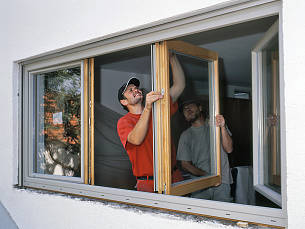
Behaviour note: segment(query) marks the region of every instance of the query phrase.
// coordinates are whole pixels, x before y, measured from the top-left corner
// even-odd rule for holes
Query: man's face
[[[126,99],[129,105],[138,104],[136,103],[141,103],[143,98],[142,91],[138,89],[138,87],[132,84],[131,84],[129,85],[128,85],[123,95]]]
[[[199,117],[200,119],[201,111],[201,106],[200,108],[197,104],[193,103],[189,103],[191,104],[184,105],[183,108],[183,113],[186,120],[187,121],[192,123],[198,119]]]

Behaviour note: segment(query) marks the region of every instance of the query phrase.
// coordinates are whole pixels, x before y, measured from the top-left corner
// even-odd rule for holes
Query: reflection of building
[[[54,139],[71,144],[75,144],[80,143],[80,114],[69,114],[69,107],[76,106],[80,110],[79,98],[75,101],[71,100],[65,101],[65,106],[60,108],[56,99],[55,99],[57,95],[47,95],[47,93],[44,97],[44,104],[40,104],[40,106],[43,106],[45,111],[43,115],[44,119],[43,118],[45,128],[44,129],[43,134],[47,135],[49,139]]]
[[[43,127],[40,133],[40,139],[44,139],[42,152],[38,152],[43,159],[41,161],[37,166],[43,173],[56,175],[69,176],[80,176],[80,114],[71,114],[71,110],[80,110],[80,98],[66,100],[65,98],[69,98],[69,95],[64,97],[64,105],[58,102],[59,97],[61,94],[54,92],[46,92],[43,97],[43,104],[39,104],[43,109],[44,113],[39,115],[41,116],[39,126]]]

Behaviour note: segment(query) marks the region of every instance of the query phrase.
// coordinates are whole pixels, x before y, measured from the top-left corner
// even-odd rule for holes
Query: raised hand
[[[151,109],[153,103],[157,101],[158,100],[163,98],[163,96],[160,92],[153,91],[149,92],[146,96],[146,102],[145,107],[149,109]]]

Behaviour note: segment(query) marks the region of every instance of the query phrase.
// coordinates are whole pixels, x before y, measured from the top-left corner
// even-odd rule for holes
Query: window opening
[[[181,112],[164,122],[157,122],[158,154],[162,166],[158,166],[158,192],[162,193],[202,199],[212,199],[203,197],[196,197],[194,193],[203,189],[213,188],[225,180],[220,164],[225,161],[231,170],[233,182],[229,181],[232,199],[228,202],[279,208],[281,203],[253,185],[253,166],[257,152],[252,150],[253,143],[252,136],[252,113],[258,116],[262,121],[260,140],[263,147],[261,151],[262,169],[256,174],[263,178],[259,184],[267,187],[279,195],[281,194],[281,183],[279,103],[278,34],[262,49],[263,71],[266,76],[262,80],[264,99],[260,101],[263,108],[258,115],[252,111],[252,78],[257,77],[251,74],[251,50],[264,35],[270,26],[277,20],[278,15],[177,38],[183,42],[174,47],[164,47],[152,57],[150,45],[143,46],[94,57],[70,66],[46,71],[29,72],[29,81],[25,80],[29,96],[29,114],[34,114],[35,118],[30,120],[29,141],[29,168],[25,166],[30,173],[25,179],[52,175],[52,179],[61,181],[60,177],[74,177],[80,183],[123,189],[136,190],[136,181],[128,155],[124,149],[117,133],[117,122],[125,113],[117,99],[118,88],[132,76],[140,79],[143,92],[151,91],[153,78],[157,90],[164,91],[166,96],[172,82],[172,71],[167,61],[172,54],[177,57],[186,75],[187,84],[184,93],[178,101]],[[208,153],[206,174],[195,176],[185,172],[182,180],[172,180],[174,171],[183,169],[181,157],[177,157],[176,152],[181,140],[181,133],[189,128],[185,121],[183,112],[191,109],[182,105],[190,96],[200,101],[196,106],[204,108],[201,112],[206,115],[205,124],[215,125],[215,114],[222,114],[234,141],[233,151],[229,156],[229,160],[221,158],[219,139],[221,135],[214,127],[207,130],[208,139],[205,143]],[[65,146],[64,154],[72,154],[69,166],[73,164],[73,169],[67,167],[63,160],[53,161],[60,165],[62,169],[47,169],[46,162],[49,159],[38,151],[47,151],[51,141],[50,136]],[[217,54],[217,63],[191,54],[186,54],[180,50],[182,43],[189,43],[194,46],[210,50]],[[166,119],[168,114],[169,96],[164,102],[160,102],[160,107],[156,106],[156,119]],[[59,92],[53,91],[50,97],[51,83],[57,80],[61,89],[59,98],[55,98]],[[176,189],[180,184],[201,181],[205,179],[206,183],[199,183],[191,188]],[[157,72],[157,80],[151,76],[152,65],[162,67]],[[161,132],[164,125],[171,128],[167,139]],[[217,82],[211,82],[211,76],[219,71],[219,87]],[[240,190],[240,178],[245,185],[249,195],[243,196],[244,190]],[[61,137],[52,135],[52,128],[62,131]],[[153,44],[157,47],[173,41],[163,41]],[[80,94],[70,93],[71,89],[80,90]],[[168,109],[163,113],[158,113],[158,109]],[[202,207],[206,202],[199,202],[197,206]],[[50,117],[47,109],[53,109]],[[170,149],[171,145],[176,147],[175,151]],[[80,138],[80,147],[76,144]],[[213,91],[219,89],[219,94]],[[113,188],[116,193],[121,192]]]

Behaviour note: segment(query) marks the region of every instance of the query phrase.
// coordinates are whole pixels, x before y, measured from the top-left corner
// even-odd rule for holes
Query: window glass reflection
[[[278,36],[275,36],[267,45],[262,51],[263,55],[263,102],[264,106],[263,119],[263,143],[265,159],[264,162],[264,183],[275,191],[279,193],[281,192],[280,169],[280,124],[279,115],[280,111],[279,98],[279,72],[278,45]]]
[[[208,61],[201,59],[176,53],[185,75],[186,85],[185,89],[179,100],[179,111],[172,118],[171,122],[173,143],[177,148],[177,159],[179,162],[180,168],[183,172],[184,180],[195,179],[206,176],[216,175],[214,148],[211,142],[209,123],[209,78]]]
[[[36,93],[35,99],[36,103],[35,112],[37,117],[36,126],[36,146],[34,156],[34,173],[79,177],[81,176],[81,80],[80,67],[74,67],[35,75],[34,80],[34,86]]]

